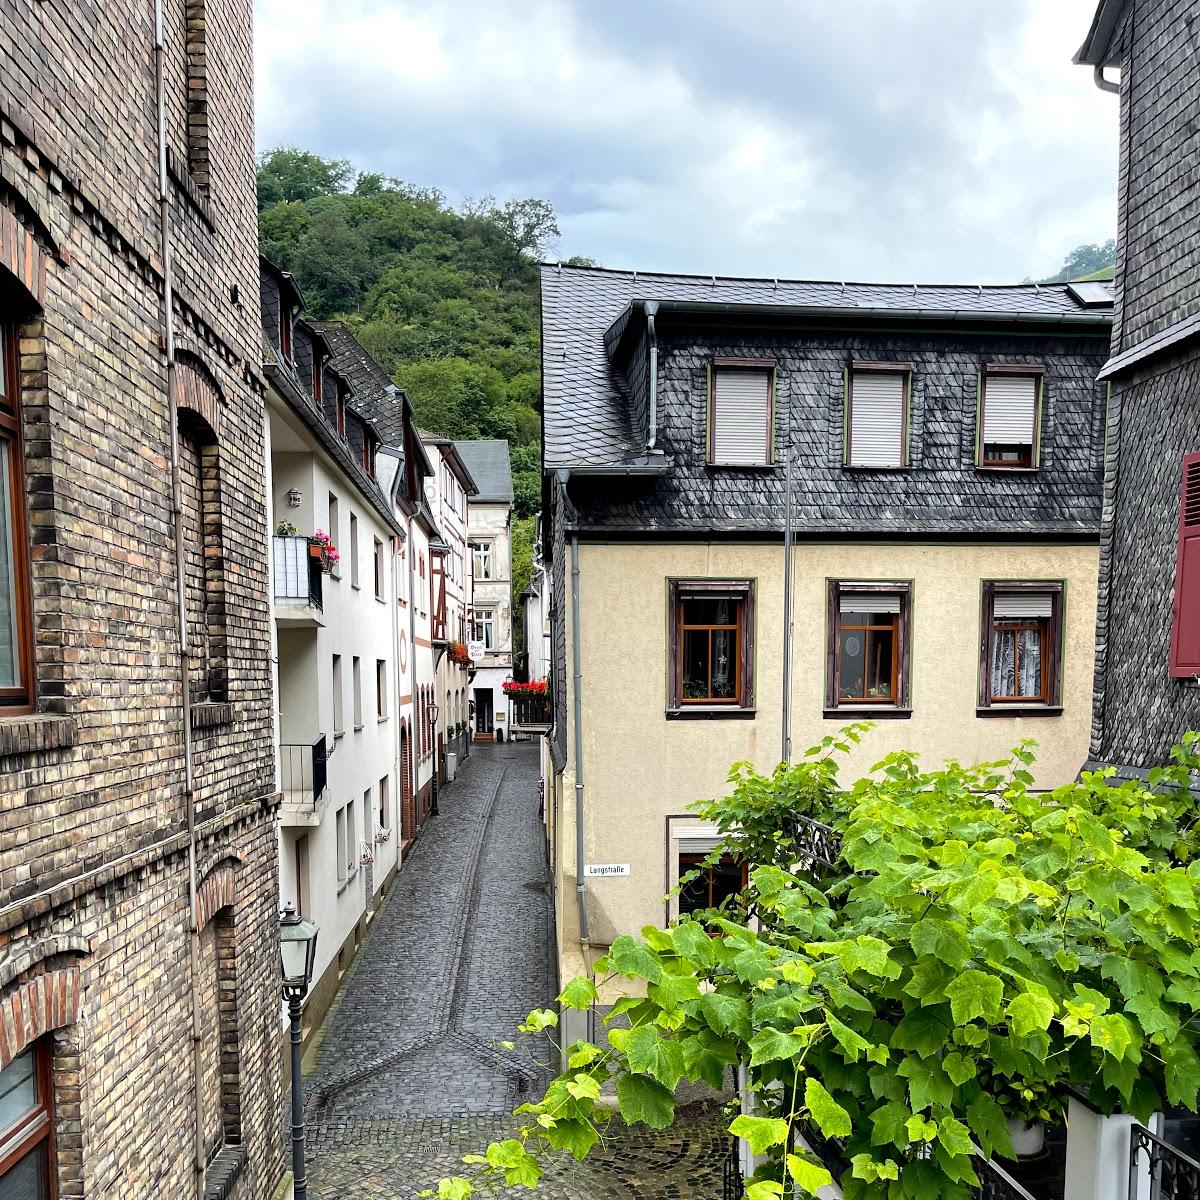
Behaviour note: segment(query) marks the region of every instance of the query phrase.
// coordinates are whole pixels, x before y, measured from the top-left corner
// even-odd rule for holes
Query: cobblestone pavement
[[[553,995],[552,918],[542,826],[537,811],[537,746],[526,742],[474,748],[455,781],[439,795],[440,815],[431,821],[403,867],[324,1024],[315,1064],[306,1080],[309,1194],[316,1200],[407,1199],[461,1168],[461,1154],[481,1151],[489,1141],[512,1134],[512,1108],[540,1092],[548,1077],[531,1058],[501,1048],[531,1008],[549,1005]],[[684,1120],[666,1134],[613,1122],[609,1138],[582,1164],[552,1160],[536,1196],[565,1200],[720,1197],[720,1160],[726,1140],[715,1105],[690,1104]]]

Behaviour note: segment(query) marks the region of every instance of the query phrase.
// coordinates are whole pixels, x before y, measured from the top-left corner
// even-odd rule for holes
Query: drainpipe
[[[571,534],[571,584],[572,636],[575,801],[577,899],[580,943],[586,952],[590,942],[586,900],[584,837],[585,823],[584,819],[585,789],[583,753],[582,706],[581,629],[579,591],[579,561],[578,532],[574,530]],[[566,501],[566,481],[569,471],[559,475],[560,505]]]
[[[645,301],[644,305],[650,349],[649,372],[649,417],[646,450],[651,451],[656,449],[657,426],[657,395],[658,349],[655,320],[659,305],[657,301]]]
[[[415,729],[419,719],[419,707],[416,700],[418,684],[417,659],[417,646],[415,634],[415,615],[416,581],[415,568],[417,555],[413,538],[413,519],[410,513],[407,518],[408,540],[408,568],[409,576],[408,599],[410,656],[411,670],[410,704],[413,718],[412,725]],[[414,739],[414,732],[411,728],[408,733],[410,761],[412,815],[414,827],[412,831],[415,837],[419,799],[419,756]]]
[[[781,761],[790,764],[791,750],[790,723],[792,676],[793,606],[793,536],[792,513],[793,489],[791,448],[790,443],[785,449],[785,490],[783,628],[783,687],[781,717],[782,734]]]
[[[162,259],[164,347],[170,440],[172,503],[175,544],[176,598],[179,632],[184,754],[184,799],[188,837],[188,876],[191,977],[190,981],[193,1054],[194,1164],[198,1194],[202,1194],[205,1169],[201,1049],[202,1033],[199,997],[199,929],[197,917],[197,841],[194,799],[194,764],[189,666],[189,645],[186,603],[186,580],[182,549],[184,533],[180,470],[178,419],[174,387],[176,360],[173,317],[173,269],[170,238],[170,199],[167,164],[165,77],[165,48],[162,0],[155,0],[154,17],[160,254]]]
[[[1120,83],[1108,80],[1104,75],[1104,64],[1094,64],[1093,78],[1095,84],[1100,90],[1115,94],[1120,94],[1121,87]]]

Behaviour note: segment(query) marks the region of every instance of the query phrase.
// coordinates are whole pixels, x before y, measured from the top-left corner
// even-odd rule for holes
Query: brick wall
[[[195,1129],[190,991],[202,983],[203,1061],[221,1082],[205,1110],[237,1104],[244,1159],[233,1197],[268,1196],[283,1172],[279,1111],[277,900],[263,447],[261,344],[254,189],[251,0],[163,0],[176,332],[180,352],[215,395],[219,489],[202,460],[192,476],[190,532],[204,544],[203,565],[192,556],[190,599],[196,641],[207,641],[206,703],[194,713],[199,872],[233,870],[232,904],[223,906],[236,966],[236,1012],[213,1018],[212,962],[194,981],[189,923],[188,815],[184,790],[184,719],[170,464],[172,429],[163,354],[163,265],[159,242],[152,3],[127,0],[91,5],[47,0],[0,8],[0,305],[21,324],[22,397],[37,661],[37,714],[0,720],[0,1011],[32,981],[69,967],[78,972],[79,1014],[53,1031],[61,1196],[130,1199],[204,1194],[192,1157]],[[203,172],[189,173],[189,94],[196,163],[196,69],[202,51],[208,153]],[[214,685],[214,630],[228,634]]]

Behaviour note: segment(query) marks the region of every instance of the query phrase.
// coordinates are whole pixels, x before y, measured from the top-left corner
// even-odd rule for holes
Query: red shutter
[[[1171,642],[1170,675],[1176,678],[1200,676],[1200,452],[1193,452],[1183,457],[1182,480]]]

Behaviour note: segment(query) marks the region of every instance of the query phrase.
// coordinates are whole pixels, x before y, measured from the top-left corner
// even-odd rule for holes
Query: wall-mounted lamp
[[[299,508],[302,502],[303,496],[301,491],[295,488],[290,488],[286,494],[287,501],[290,508]]]

